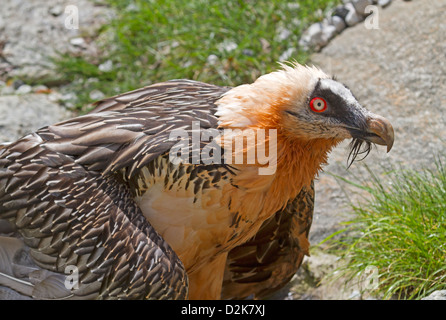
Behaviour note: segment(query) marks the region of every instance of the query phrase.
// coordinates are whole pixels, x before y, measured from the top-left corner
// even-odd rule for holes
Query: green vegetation
[[[378,267],[379,279],[379,286],[374,293],[382,296],[386,299],[392,298],[407,299],[419,299],[437,290],[446,289],[446,168],[439,160],[436,170],[409,171],[405,170],[391,171],[384,183],[369,171],[373,178],[371,185],[364,182],[362,186],[347,180],[343,180],[358,187],[367,192],[369,196],[364,203],[352,206],[356,218],[347,224],[347,228],[336,234],[342,238],[336,241],[337,251],[349,263],[338,271],[338,275],[346,275],[352,279],[360,279],[368,266]]]
[[[171,79],[186,78],[222,85],[232,86],[253,81],[260,75],[278,68],[277,62],[282,54],[288,50],[292,53],[289,58],[303,63],[307,60],[308,54],[299,49],[298,42],[301,34],[311,23],[321,20],[326,12],[341,0],[306,0],[292,1],[272,0],[250,1],[226,1],[221,0],[211,1],[196,0],[186,1],[170,0],[166,1],[154,0],[107,0],[108,4],[116,9],[117,17],[100,31],[104,39],[100,55],[93,57],[62,55],[56,62],[60,76],[71,83],[69,90],[76,93],[78,97],[76,104],[78,109],[92,102],[89,93],[96,89],[109,96],[154,83]],[[98,66],[107,61],[112,63],[112,70],[101,71]]]

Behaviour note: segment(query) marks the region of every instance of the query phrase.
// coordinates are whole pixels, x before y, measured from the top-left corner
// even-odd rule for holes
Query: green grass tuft
[[[425,170],[417,171],[401,170],[390,172],[386,184],[381,181],[369,170],[372,177],[371,185],[360,187],[370,195],[369,200],[360,204],[352,205],[356,218],[349,222],[346,229],[342,230],[340,240],[336,240],[338,251],[348,263],[338,271],[338,275],[343,275],[353,280],[365,272],[367,267],[373,266],[377,268],[379,276],[379,284],[374,293],[387,299],[393,298],[404,299],[419,299],[437,290],[446,289],[446,169],[440,160],[435,170]],[[356,186],[352,181],[346,181]]]
[[[78,95],[77,108],[91,102],[88,93],[96,89],[109,96],[154,83],[172,79],[185,78],[212,83],[219,85],[233,86],[251,82],[261,75],[277,68],[279,57],[288,49],[294,50],[290,58],[302,62],[306,62],[309,54],[299,49],[298,43],[301,33],[313,22],[322,20],[325,13],[341,0],[298,0],[298,8],[293,2],[277,0],[247,1],[210,1],[196,0],[186,1],[170,0],[166,1],[154,0],[107,0],[108,4],[117,12],[116,18],[101,31],[105,40],[98,57],[81,57],[62,55],[56,62],[59,74],[71,84],[70,89]],[[98,66],[106,61],[113,62],[113,71],[99,71]],[[281,30],[290,30],[288,37],[280,38]],[[213,65],[207,58],[214,54],[218,59]]]

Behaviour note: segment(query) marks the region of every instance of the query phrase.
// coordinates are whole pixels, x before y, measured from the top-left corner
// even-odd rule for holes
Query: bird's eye
[[[323,112],[327,109],[327,105],[326,101],[322,98],[318,97],[314,97],[310,102],[310,107],[312,111],[319,113]]]

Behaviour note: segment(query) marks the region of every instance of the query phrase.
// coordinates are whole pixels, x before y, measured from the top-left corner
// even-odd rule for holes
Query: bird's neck
[[[329,139],[314,139],[310,140],[290,139],[291,140],[283,139],[278,144],[278,162],[276,176],[274,180],[274,190],[270,191],[276,193],[278,197],[294,199],[300,191],[303,186],[309,187],[311,183],[318,175],[322,171],[322,167],[327,164],[328,156],[330,152],[341,140]]]
[[[290,200],[295,198],[304,186],[309,187],[313,179],[317,177],[323,166],[327,163],[327,159],[330,151],[341,141],[337,140],[315,139],[305,141],[296,139],[288,139],[279,135],[277,145],[277,165],[273,174],[269,175],[260,175],[257,167],[245,166],[239,167],[240,172],[234,179],[235,184],[240,188],[244,190],[248,190],[245,195],[245,200],[253,211],[258,210],[258,219],[266,219],[279,210],[283,209]]]

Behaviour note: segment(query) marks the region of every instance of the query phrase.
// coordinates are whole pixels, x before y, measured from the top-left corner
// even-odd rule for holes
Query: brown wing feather
[[[201,82],[183,79],[172,80],[155,84],[111,97],[99,101],[94,103],[95,107],[90,113],[97,113],[106,111],[121,110],[138,105],[154,102],[161,102],[167,105],[176,105],[179,111],[190,108],[190,107],[207,109],[209,106],[209,102],[230,89],[229,87],[221,87]]]
[[[128,178],[132,176],[140,169],[161,155],[169,151],[177,142],[169,139],[170,132],[177,129],[191,130],[193,121],[199,121],[201,129],[218,128],[218,119],[214,114],[216,110],[215,101],[230,89],[193,81],[185,80],[173,80],[148,87],[100,101],[95,109],[90,114],[65,121],[42,130],[39,134],[46,140],[45,147],[54,151],[76,157],[76,162],[91,170],[106,174],[124,169]]]
[[[129,184],[123,183],[121,175],[131,177],[141,168],[168,151],[176,141],[169,141],[169,134],[175,127],[190,130],[192,121],[200,121],[201,128],[217,128],[214,102],[229,89],[187,80],[177,80],[158,84],[137,90],[101,101],[92,113],[62,122],[42,129],[0,149],[0,221],[9,220],[18,231],[20,240],[28,247],[33,261],[27,268],[38,267],[62,274],[67,264],[78,266],[82,287],[72,292],[74,296],[105,298],[183,298],[187,296],[187,277],[183,267],[177,256],[146,220],[133,200]],[[23,246],[14,241],[10,241],[14,246],[4,252],[14,252]],[[0,267],[10,265],[12,261],[0,261]],[[29,280],[31,276],[25,273],[20,280]],[[15,276],[9,274],[8,281]],[[6,254],[6,259],[13,258]]]
[[[77,267],[79,272],[79,288],[71,291],[70,297],[93,297],[101,299],[182,298],[187,297],[187,277],[181,262],[173,251],[151,226],[134,203],[126,186],[118,183],[112,176],[105,177],[88,171],[82,166],[74,162],[72,157],[45,149],[42,145],[42,140],[36,133],[23,138],[5,149],[0,156],[0,219],[9,220],[20,234],[20,238],[29,249],[29,255],[38,267],[63,275],[66,267],[71,265]],[[14,271],[9,276],[18,282],[33,283],[34,267],[30,272],[18,275]],[[42,290],[43,282],[35,283],[32,295],[36,298],[46,297]],[[2,261],[9,256],[2,255],[0,265],[16,267],[12,261]],[[6,243],[8,238],[0,237],[0,244]]]
[[[309,255],[309,247],[308,236],[312,221],[314,202],[314,187],[313,183],[310,188],[303,188],[296,198],[290,201],[284,209],[278,212],[269,219],[263,223],[257,234],[249,241],[229,251],[223,284],[222,299],[242,299],[253,295],[257,298],[266,297],[286,285],[301,265],[304,255]]]

